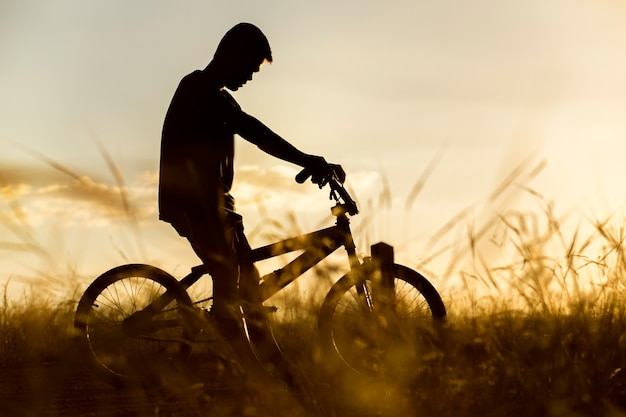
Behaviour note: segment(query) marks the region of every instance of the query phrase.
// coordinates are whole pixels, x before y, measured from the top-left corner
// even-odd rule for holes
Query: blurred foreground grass
[[[620,416],[622,407],[626,407],[626,381],[619,369],[626,366],[626,313],[622,304],[615,302],[600,307],[581,303],[578,310],[565,313],[536,312],[500,307],[477,314],[456,314],[424,345],[418,347],[418,359],[404,375],[394,375],[386,380],[370,380],[363,378],[329,380],[313,361],[316,336],[310,321],[289,324],[286,351],[297,352],[298,374],[310,400],[320,406],[325,415],[446,416],[506,416],[517,415],[540,416]],[[6,297],[1,310],[0,335],[0,364],[4,367],[31,365],[38,363],[71,361],[74,365],[81,359],[73,356],[72,335],[73,303],[56,304],[26,296],[21,302],[7,304]],[[271,410],[281,402],[265,403],[266,386],[252,387],[250,394],[261,410]],[[318,415],[316,411],[283,414],[278,408],[273,415]]]
[[[0,366],[18,366],[36,363],[46,363],[58,360],[66,355],[71,346],[71,338],[74,312],[76,305],[74,296],[64,302],[56,299],[44,299],[26,292],[18,299],[8,297],[7,293],[10,282],[3,287],[2,305],[0,303]]]

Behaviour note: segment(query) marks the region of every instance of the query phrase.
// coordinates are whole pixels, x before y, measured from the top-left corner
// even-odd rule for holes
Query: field
[[[210,415],[347,416],[351,415],[420,416],[526,415],[541,416],[623,416],[620,406],[626,406],[626,378],[618,371],[625,362],[626,317],[620,305],[604,306],[604,311],[582,306],[578,311],[565,314],[496,310],[479,315],[450,317],[447,324],[429,338],[430,342],[419,349],[419,361],[402,375],[372,380],[364,378],[328,380],[318,369],[313,359],[314,334],[307,325],[292,331],[289,348],[300,349],[298,373],[304,394],[294,394],[277,386],[254,384],[238,390],[223,379],[216,379],[214,372],[195,368],[197,374],[176,379],[160,390],[117,390],[100,382],[88,372],[73,348],[71,326],[72,312],[69,305],[48,305],[25,299],[23,304],[4,309],[2,319],[2,351],[0,372],[3,402],[0,410],[8,415],[204,415]]]
[[[74,347],[72,322],[78,291],[62,302],[46,300],[26,293],[21,300],[10,300],[5,294],[0,310],[0,385],[4,394],[0,410],[8,415],[184,415],[363,416],[371,415],[396,416],[500,416],[521,415],[544,416],[626,416],[626,371],[620,372],[626,361],[626,317],[623,294],[623,279],[626,269],[621,236],[598,221],[591,241],[574,239],[564,244],[554,218],[546,213],[548,234],[525,236],[510,223],[518,239],[513,264],[493,268],[479,262],[481,273],[465,274],[464,289],[456,296],[443,294],[450,312],[447,322],[424,337],[424,343],[416,348],[417,360],[402,373],[375,379],[344,377],[331,380],[319,370],[316,353],[316,335],[309,316],[302,315],[302,322],[289,323],[286,352],[299,352],[293,357],[301,383],[298,393],[265,382],[236,389],[228,377],[216,378],[215,369],[198,367],[195,373],[179,377],[159,390],[118,390],[101,383],[88,372]],[[584,289],[570,283],[584,272],[597,276],[598,281]],[[556,236],[566,252],[561,256],[548,256],[546,246]],[[602,248],[602,254],[592,260],[583,253]],[[478,296],[478,283],[487,295]],[[503,281],[511,284],[506,291],[502,286]],[[315,310],[309,304],[302,310]]]
[[[432,241],[436,241],[453,229],[463,229],[463,244],[444,246],[450,265],[442,274],[429,274],[428,258],[411,265],[433,279],[435,285],[449,282],[440,276],[456,275],[458,284],[446,286],[442,296],[450,314],[445,324],[427,331],[412,353],[415,359],[400,372],[375,378],[357,377],[350,374],[330,377],[321,368],[313,315],[301,314],[285,328],[284,348],[295,366],[299,389],[287,389],[278,381],[254,381],[242,384],[235,367],[216,367],[199,357],[193,371],[170,377],[160,389],[119,390],[100,382],[88,371],[74,343],[73,315],[83,287],[73,288],[60,300],[26,292],[19,300],[7,296],[10,282],[5,285],[0,311],[0,415],[187,416],[439,416],[626,416],[626,254],[623,243],[625,237],[620,213],[565,231],[563,220],[553,213],[553,206],[527,188],[540,209],[533,211],[511,211],[498,213],[478,227],[467,211],[449,222]],[[495,242],[501,256],[493,257],[485,253],[484,240]],[[301,309],[314,312],[319,307],[313,299]],[[471,260],[460,268],[457,259]]]

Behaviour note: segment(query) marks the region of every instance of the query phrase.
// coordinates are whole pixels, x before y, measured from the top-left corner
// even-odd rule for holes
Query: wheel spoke
[[[164,272],[153,267],[142,265],[129,265],[116,268],[100,276],[87,290],[81,299],[76,314],[75,325],[83,335],[81,343],[89,353],[94,370],[111,383],[129,383],[133,381],[143,383],[157,379],[164,369],[172,366],[188,356],[195,333],[181,315],[180,305],[191,307],[191,300],[175,279]],[[140,316],[134,314],[143,310],[167,291],[173,298],[168,303],[167,308],[152,314]]]
[[[389,359],[385,352],[396,352],[400,349],[406,351],[411,351],[411,347],[401,348],[397,344],[412,343],[426,325],[445,315],[445,308],[433,286],[420,274],[405,267],[394,266],[394,281],[392,298],[394,302],[391,316],[384,312],[370,311],[366,308],[361,308],[363,296],[356,291],[363,282],[355,280],[353,276],[347,275],[334,285],[324,301],[320,314],[320,328],[323,345],[329,354],[329,360],[336,358],[342,363],[355,370],[369,372],[382,370]],[[365,280],[366,288],[371,291],[370,280]]]

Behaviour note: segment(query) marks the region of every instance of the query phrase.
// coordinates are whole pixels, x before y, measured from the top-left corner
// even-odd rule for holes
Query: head
[[[225,86],[231,90],[236,90],[248,81],[252,79],[252,75],[260,70],[261,65],[266,61],[272,63],[272,55],[268,40],[258,27],[248,23],[240,23],[235,26],[226,33],[219,44],[213,59],[213,64],[220,69]]]

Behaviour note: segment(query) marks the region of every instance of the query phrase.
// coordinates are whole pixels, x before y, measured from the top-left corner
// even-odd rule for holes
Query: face
[[[229,72],[225,85],[229,90],[234,91],[238,90],[241,86],[245,85],[248,81],[252,80],[254,73],[259,72],[262,65],[262,63],[258,64],[254,64],[242,65],[236,67]]]

